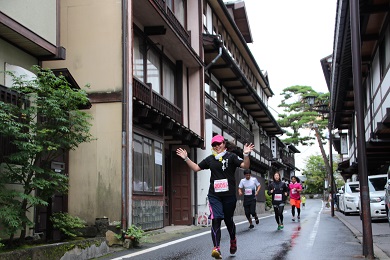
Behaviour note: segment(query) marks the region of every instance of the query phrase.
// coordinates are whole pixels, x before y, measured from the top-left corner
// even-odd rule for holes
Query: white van
[[[371,219],[386,219],[387,217],[386,213],[385,200],[385,188],[387,180],[387,174],[381,174],[379,175],[372,175],[368,176],[368,182],[370,202]],[[361,210],[361,202],[359,198],[359,207]],[[360,216],[362,219],[362,213],[360,210]]]

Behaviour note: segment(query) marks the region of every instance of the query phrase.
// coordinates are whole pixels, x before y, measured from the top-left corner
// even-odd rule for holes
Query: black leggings
[[[284,204],[282,205],[273,205],[274,209],[275,217],[277,224],[283,224],[283,218]]]
[[[295,215],[295,208],[297,207],[293,206],[292,206],[291,210],[293,218]],[[300,208],[297,208],[297,213],[299,217],[300,215]]]
[[[220,246],[221,232],[221,224],[222,220],[221,218],[212,219],[211,235],[214,246],[215,247],[216,247]],[[226,226],[230,236],[231,241],[232,240],[234,240],[236,235],[236,229],[235,224],[233,220],[233,215],[232,217],[224,219],[225,223]]]

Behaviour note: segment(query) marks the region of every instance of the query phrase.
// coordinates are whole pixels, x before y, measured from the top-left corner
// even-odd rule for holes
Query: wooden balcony
[[[176,106],[162,96],[153,91],[151,85],[145,84],[137,79],[133,77],[133,96],[135,100],[139,101],[163,114],[163,115],[172,119],[178,123],[182,124],[182,113],[181,109]]]
[[[294,157],[287,155],[282,155],[281,158],[283,163],[289,166],[294,167],[295,167],[295,161]]]
[[[209,95],[205,93],[206,116],[213,118],[215,122],[215,124],[222,128],[227,130],[227,132],[239,141],[243,143],[254,143],[254,137],[251,131],[242,124],[227,111],[216,101]]]
[[[160,95],[153,91],[151,84],[146,84],[135,78],[133,78],[133,121],[135,125],[148,129],[155,132],[164,137],[164,140],[171,141],[175,140],[176,141],[180,140],[184,144],[194,147],[203,148],[204,143],[204,139],[183,124],[182,110]]]
[[[271,160],[273,157],[271,148],[264,144],[262,144],[260,148],[260,155],[264,158],[268,160]]]

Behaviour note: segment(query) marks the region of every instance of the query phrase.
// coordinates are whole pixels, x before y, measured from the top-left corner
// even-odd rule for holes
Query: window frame
[[[148,55],[149,51],[153,52],[153,56],[158,57],[158,64],[159,68],[158,75],[158,85],[159,83],[158,89],[152,85],[153,90],[157,93],[165,98],[174,105],[179,106],[179,97],[178,82],[177,73],[178,69],[175,63],[166,56],[163,51],[158,48],[138,27],[134,26],[134,38],[140,39],[139,41],[143,47],[137,48],[140,53],[139,57],[141,57],[143,61],[142,64],[142,72],[135,74],[135,68],[134,64],[132,69],[133,76],[137,78],[142,82],[147,84],[148,83]],[[165,69],[171,70],[173,73],[173,80],[174,84],[173,89],[173,95],[168,96],[164,95],[167,89],[164,83],[165,77],[164,73]],[[137,55],[133,54],[133,61],[135,64],[134,59]],[[169,88],[172,89],[171,85]],[[167,68],[164,67],[167,66]]]
[[[146,195],[163,196],[165,187],[164,162],[164,144],[162,141],[154,139],[141,133],[135,132],[133,134],[133,156],[132,193],[136,195]],[[141,156],[139,159],[137,156],[137,139],[140,141],[142,152],[138,152]],[[145,153],[145,144],[149,144],[150,149],[149,153]],[[160,148],[159,150],[161,155],[157,159],[156,154],[158,145]],[[161,167],[158,173],[158,164]],[[145,163],[148,163],[149,160],[149,165],[146,167]],[[137,174],[137,171],[141,171],[141,174]],[[143,189],[137,189],[137,187],[141,187]],[[146,171],[149,175],[145,175]],[[146,187],[149,190],[145,190]]]

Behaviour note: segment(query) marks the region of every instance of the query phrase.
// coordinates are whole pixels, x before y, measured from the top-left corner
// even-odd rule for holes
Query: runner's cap
[[[219,135],[217,135],[213,137],[211,141],[211,144],[216,143],[221,143],[225,141],[223,140],[225,140],[223,136]]]

